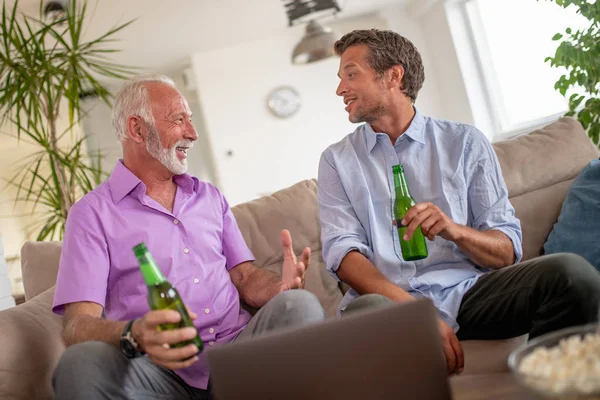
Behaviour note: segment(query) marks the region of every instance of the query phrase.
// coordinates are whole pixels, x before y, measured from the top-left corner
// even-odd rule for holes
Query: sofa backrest
[[[598,150],[589,139],[578,122],[571,118],[563,118],[549,126],[526,135],[494,144],[508,189],[511,201],[522,224],[523,234],[524,260],[539,255],[543,244],[557,219],[567,191],[573,179],[590,160],[598,157]],[[320,230],[317,200],[317,185],[315,179],[303,181],[268,196],[235,206],[232,210],[246,242],[253,252],[256,259],[256,265],[280,273],[283,259],[280,241],[280,231],[285,228],[291,231],[295,253],[299,254],[306,245],[312,249],[311,265],[307,272],[306,288],[317,295],[328,316],[334,315],[342,294],[336,281],[326,272],[321,253]],[[22,254],[23,282],[28,300],[54,285],[60,252],[60,242],[30,242],[23,245]]]
[[[55,284],[57,275],[62,242],[56,241],[51,241],[49,242],[26,242],[21,249],[21,263],[23,283],[26,301],[42,293]]]
[[[320,231],[317,198],[317,187],[316,180],[305,180],[271,195],[238,205],[232,209],[245,240],[256,258],[255,264],[280,274],[283,261],[283,255],[280,240],[280,233],[282,229],[288,229],[292,235],[294,252],[299,255],[305,247],[311,247],[311,259],[306,278],[306,288],[317,296],[325,310],[327,316],[335,315],[338,305],[342,298],[342,294],[335,279],[326,271],[321,252]]]
[[[521,221],[523,236],[523,261],[541,255],[542,247],[557,220],[567,192],[574,178],[591,160],[598,157],[598,149],[592,142],[578,121],[569,117],[565,117],[543,128],[528,134],[493,144],[501,166],[503,174],[516,215]]]

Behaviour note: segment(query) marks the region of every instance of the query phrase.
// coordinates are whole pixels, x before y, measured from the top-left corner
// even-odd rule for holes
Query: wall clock
[[[280,118],[287,118],[295,114],[299,109],[301,105],[301,99],[297,90],[290,86],[281,86],[272,90],[267,97],[267,105],[270,111],[276,116]]]

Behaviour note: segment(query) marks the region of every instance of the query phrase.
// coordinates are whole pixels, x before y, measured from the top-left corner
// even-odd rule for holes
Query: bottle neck
[[[150,253],[146,251],[142,254],[137,255],[137,259],[139,264],[142,275],[147,286],[153,286],[157,285],[166,281],[165,277]]]
[[[410,197],[410,193],[408,187],[405,176],[403,171],[395,171],[394,174],[394,179],[396,196]]]

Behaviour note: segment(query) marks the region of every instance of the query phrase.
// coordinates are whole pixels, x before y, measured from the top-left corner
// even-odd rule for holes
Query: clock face
[[[267,104],[273,114],[281,118],[289,117],[297,112],[301,105],[301,100],[298,92],[294,88],[287,86],[283,86],[275,89],[268,95]]]

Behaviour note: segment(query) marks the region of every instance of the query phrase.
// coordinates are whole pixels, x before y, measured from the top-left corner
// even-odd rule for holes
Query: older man
[[[54,312],[64,315],[64,340],[68,347],[55,370],[53,382],[57,399],[152,398],[176,399],[209,397],[207,360],[194,344],[178,348],[169,345],[187,341],[198,333],[207,346],[218,345],[260,334],[266,331],[319,321],[324,318],[323,310],[315,296],[302,289],[311,251],[305,248],[299,262],[295,257],[289,232],[285,230],[280,234],[285,259],[281,278],[253,265],[253,256],[245,243],[225,198],[214,186],[186,174],[188,153],[198,136],[191,122],[191,112],[187,102],[168,77],[146,74],[126,82],[116,98],[113,113],[113,125],[123,149],[123,159],[117,163],[109,179],[79,201],[71,210],[67,222],[53,308]],[[145,242],[168,280],[175,285],[191,313],[195,327],[158,332],[159,324],[179,322],[180,314],[173,310],[149,311],[144,283],[132,249],[139,242]],[[241,308],[240,297],[249,305],[262,308],[253,318]]]

